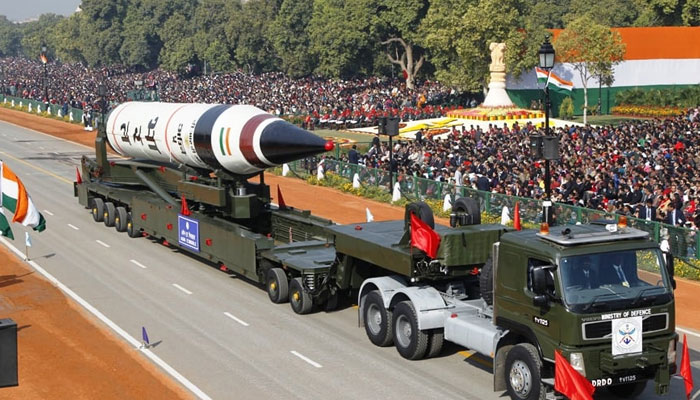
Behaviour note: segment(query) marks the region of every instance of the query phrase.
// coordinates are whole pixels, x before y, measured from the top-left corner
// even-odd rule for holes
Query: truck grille
[[[584,323],[582,326],[584,340],[592,340],[612,337],[612,321],[608,320],[606,321],[600,321]],[[644,317],[643,320],[643,333],[650,333],[664,330],[668,328],[668,313],[663,313],[661,314],[656,314]]]

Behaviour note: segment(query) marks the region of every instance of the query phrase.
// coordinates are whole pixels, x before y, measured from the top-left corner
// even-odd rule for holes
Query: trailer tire
[[[428,349],[425,358],[433,358],[439,356],[442,350],[444,342],[444,329],[435,329],[429,336],[429,340]]]
[[[303,288],[302,280],[299,276],[290,280],[289,295],[289,299],[291,306],[295,313],[300,314],[307,314],[311,311],[313,306],[313,302],[311,297]]]
[[[382,298],[378,290],[373,290],[364,296],[362,303],[363,307],[362,312],[366,333],[371,342],[377,346],[382,347],[392,346],[393,342],[393,315],[392,311],[385,308]]]
[[[541,379],[542,362],[539,356],[537,349],[532,344],[524,343],[515,346],[509,351],[506,357],[505,370],[505,377],[507,392],[512,399],[531,400],[544,400],[546,396],[546,391]]]
[[[404,219],[405,223],[405,231],[410,227],[410,217],[411,213],[415,214],[419,219],[425,223],[433,230],[435,226],[434,220],[434,216],[432,210],[429,205],[424,202],[412,202],[407,205],[405,209],[405,215]]]
[[[103,218],[105,226],[109,227],[113,227],[115,224],[116,212],[116,208],[113,202],[106,202],[104,205],[104,218]]]
[[[464,225],[476,225],[481,224],[481,216],[480,207],[478,201],[475,199],[467,197],[461,197],[456,200],[453,209],[456,212],[466,213],[468,216],[468,222]]]
[[[482,267],[479,277],[479,282],[480,294],[483,299],[489,306],[493,305],[493,261],[489,257]]]
[[[128,212],[126,221],[127,221],[126,225],[127,227],[126,231],[129,237],[134,238],[140,237],[141,236],[141,232],[135,228],[135,227],[133,223],[133,217],[131,212]]]
[[[402,357],[412,360],[418,360],[424,358],[428,347],[428,334],[418,328],[418,321],[417,314],[411,301],[404,301],[397,304],[393,311],[393,319],[394,343],[397,350]]]
[[[91,200],[91,211],[93,218],[95,222],[103,222],[104,218],[104,202],[100,197],[96,197]]]
[[[283,303],[289,300],[289,284],[286,273],[280,268],[272,268],[268,270],[267,275],[266,284],[268,295],[271,301],[278,304]]]
[[[611,394],[619,398],[635,398],[639,396],[644,390],[646,386],[646,380],[641,382],[637,382],[614,386],[607,387],[607,391]]]
[[[127,216],[127,212],[125,208],[119,205],[116,209],[116,213],[114,223],[115,229],[119,232],[125,232],[127,229],[127,225],[128,221]]]

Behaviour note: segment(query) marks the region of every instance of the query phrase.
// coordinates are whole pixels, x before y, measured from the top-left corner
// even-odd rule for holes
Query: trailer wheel
[[[300,314],[307,314],[311,311],[313,306],[313,302],[311,297],[308,293],[304,291],[301,277],[295,277],[290,282],[289,295],[289,299],[291,306],[295,313]]]
[[[637,382],[614,386],[607,387],[607,391],[613,395],[620,398],[635,398],[639,396],[644,390],[646,386],[646,380],[641,382]]]
[[[281,268],[272,268],[268,270],[266,281],[268,296],[273,303],[283,303],[289,300],[289,294],[288,289],[289,285],[286,274]]]
[[[418,327],[418,323],[417,314],[411,301],[403,301],[396,306],[393,313],[394,343],[399,353],[406,359],[415,360],[421,359],[425,356],[428,345],[428,334],[422,331]]]
[[[113,202],[106,202],[104,205],[104,216],[103,218],[105,226],[109,227],[113,227],[115,224],[116,212],[116,208]]]
[[[533,400],[544,400],[546,396],[546,391],[541,381],[541,372],[542,364],[537,349],[532,345],[527,343],[514,346],[507,354],[505,367],[507,392],[512,399]]]
[[[467,220],[465,225],[476,225],[481,224],[481,216],[479,204],[477,200],[472,198],[466,197],[460,197],[455,203],[453,208],[455,212],[465,213],[467,216]]]
[[[127,227],[126,231],[129,237],[134,238],[140,237],[141,236],[141,232],[134,227],[132,213],[128,211],[126,219],[126,227]]]
[[[122,206],[118,206],[116,209],[116,213],[115,217],[114,222],[115,229],[119,232],[125,232],[127,229],[127,224],[128,222],[126,209]]]
[[[442,350],[444,342],[444,330],[440,329],[435,329],[429,336],[429,340],[428,349],[425,358],[433,358],[439,356]]]
[[[479,282],[480,294],[488,306],[493,305],[493,262],[491,258],[488,258],[484,265],[482,266],[481,271],[479,277]]]
[[[434,220],[434,216],[432,210],[429,205],[424,202],[412,202],[407,205],[405,209],[405,214],[404,218],[405,224],[405,231],[410,227],[410,217],[411,213],[415,214],[420,220],[424,222],[433,230],[435,225]]]
[[[364,296],[362,303],[363,307],[362,313],[365,326],[366,333],[371,342],[377,346],[386,347],[393,344],[393,315],[392,311],[386,309],[379,291],[373,290]]]
[[[100,197],[96,197],[91,200],[91,211],[93,218],[95,222],[102,222],[104,219],[104,202]]]

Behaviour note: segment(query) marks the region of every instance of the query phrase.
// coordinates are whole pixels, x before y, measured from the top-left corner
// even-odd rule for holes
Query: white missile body
[[[167,163],[180,163],[195,167],[213,170],[222,168],[238,175],[252,175],[264,169],[332,149],[332,143],[283,120],[249,105],[194,104],[147,102],[126,102],[111,111],[107,123],[107,138],[111,147],[121,155]]]

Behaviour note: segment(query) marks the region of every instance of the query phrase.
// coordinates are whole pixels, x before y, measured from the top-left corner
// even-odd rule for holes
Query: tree
[[[426,15],[429,5],[426,0],[383,0],[378,8],[379,12],[379,29],[385,31],[380,35],[386,39],[380,42],[386,46],[386,56],[391,63],[398,65],[405,75],[407,88],[413,89],[416,77],[425,61],[425,51],[416,44],[418,37],[418,28],[421,21]]]
[[[225,0],[201,0],[197,5],[194,14],[194,47],[197,58],[207,66],[209,71],[215,71],[226,72],[231,70],[233,66],[233,56],[234,48],[229,42],[226,35],[226,28],[231,22],[232,18],[239,16],[241,7],[240,2],[233,2]]]
[[[82,48],[79,40],[80,32],[80,13],[73,13],[70,17],[62,19],[54,28],[51,35],[54,38],[55,52],[57,58],[67,62],[81,62],[85,61],[82,55]]]
[[[91,66],[117,64],[120,60],[119,50],[122,44],[122,36],[123,30],[121,21],[125,18],[129,0],[84,0],[81,4],[81,11],[79,15],[79,39],[82,56],[87,63]]]
[[[280,61],[280,69],[287,74],[296,78],[311,74],[316,64],[315,60],[310,54],[310,41],[307,29],[312,15],[307,11],[313,8],[314,0],[284,0],[276,17],[268,32],[269,38]]]
[[[683,5],[687,0],[634,0],[637,4],[640,14],[635,23],[636,26],[678,26],[682,24],[682,17]]]
[[[159,58],[160,62],[162,68],[180,73],[185,73],[193,62],[195,57],[193,32],[187,18],[182,14],[176,12],[166,20],[160,32],[160,37],[163,43]]]
[[[700,0],[687,0],[685,4],[682,9],[682,20],[684,25],[689,26],[696,26],[700,25]]]
[[[638,0],[572,0],[568,8],[568,12],[563,18],[565,23],[570,22],[577,18],[585,15],[602,25],[613,27],[625,27],[632,26],[640,15],[639,9],[635,3]]]
[[[243,3],[240,12],[231,19],[225,30],[228,43],[234,51],[234,58],[239,65],[244,66],[250,74],[277,70],[277,57],[272,44],[268,38],[268,33],[271,25],[277,15],[277,5],[275,1],[261,0],[250,0]]]
[[[588,94],[588,82],[591,77],[600,76],[610,84],[614,81],[613,67],[623,59],[626,48],[619,33],[612,30],[608,27],[598,24],[586,15],[572,21],[560,35],[555,39],[553,44],[560,62],[571,63],[574,69],[578,73],[583,86],[584,94],[583,122],[587,124]]]
[[[15,24],[10,21],[4,16],[0,16],[0,56],[6,57],[7,56],[15,56],[19,54],[21,47],[21,32],[18,25]]]

